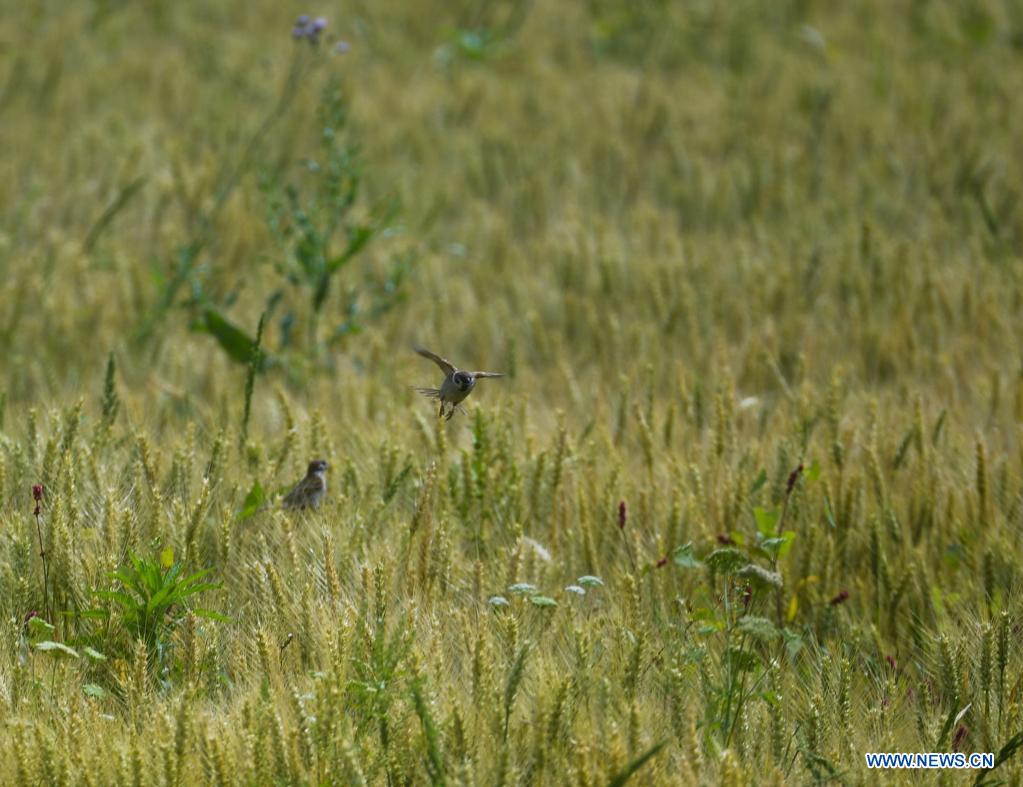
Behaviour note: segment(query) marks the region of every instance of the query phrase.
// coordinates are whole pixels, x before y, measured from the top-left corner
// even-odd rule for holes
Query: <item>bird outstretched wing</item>
[[[441,393],[439,389],[432,388],[428,388],[416,387],[415,390],[428,398],[436,399],[440,399]]]
[[[418,354],[435,362],[442,370],[446,376],[452,375],[457,369],[447,360],[424,348],[415,345],[413,348]]]
[[[471,373],[474,377],[479,378],[500,378],[506,375],[503,373],[498,373],[482,371],[476,371]]]

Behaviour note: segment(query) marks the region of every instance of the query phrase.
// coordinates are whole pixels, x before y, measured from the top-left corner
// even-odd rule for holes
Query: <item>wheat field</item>
[[[821,2],[387,0],[320,3],[5,0],[0,17],[0,764],[0,784],[558,785],[1023,784],[1023,444],[1023,6],[1011,0]],[[413,388],[438,386],[440,370],[411,350],[418,343],[465,367],[507,374],[481,383],[449,421]],[[968,771],[868,770],[866,752],[993,752],[995,768]],[[281,498],[319,457],[329,462],[327,498],[317,510],[282,509]]]

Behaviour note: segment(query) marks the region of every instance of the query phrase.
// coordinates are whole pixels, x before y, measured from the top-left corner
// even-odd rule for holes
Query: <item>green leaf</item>
[[[807,482],[811,482],[815,481],[820,477],[821,471],[821,467],[818,460],[814,459],[811,463],[809,468],[805,470],[804,475]]]
[[[779,517],[779,512],[772,510],[768,510],[761,507],[754,507],[753,511],[758,531],[765,537],[774,536],[776,527]]]
[[[220,613],[210,610],[202,608],[192,608],[190,612],[197,617],[208,619],[218,622],[228,623],[233,622],[233,619]]]
[[[159,609],[164,605],[170,607],[169,603],[165,605],[164,602],[173,594],[176,589],[173,584],[167,584],[154,595],[149,600],[146,605],[146,612],[150,614]]]
[[[781,630],[787,653],[790,659],[794,659],[804,645],[803,637],[798,633],[786,628]]]
[[[202,311],[198,320],[191,326],[193,331],[207,333],[214,337],[231,359],[246,366],[253,361],[254,356],[258,355],[258,371],[264,371],[269,361],[265,352],[259,352],[255,341],[211,306],[207,306]]]
[[[779,558],[784,557],[790,550],[795,537],[795,531],[786,531],[779,536],[764,539],[760,545],[769,555]]]
[[[256,480],[243,502],[241,510],[236,513],[236,521],[241,521],[253,516],[266,501],[266,494],[259,481]]]
[[[773,623],[766,618],[757,616],[745,616],[740,618],[737,624],[738,630],[755,638],[762,641],[767,642],[773,641],[779,636],[779,632]]]
[[[632,761],[616,774],[612,778],[608,784],[608,787],[621,787],[627,783],[631,777],[661,750],[668,742],[663,740]]]
[[[72,648],[64,644],[50,640],[46,640],[34,644],[33,649],[41,651],[52,652],[60,654],[68,655],[75,658],[79,658],[79,653]]]
[[[766,471],[762,468],[749,490],[749,496],[754,496],[762,489],[767,482],[768,478]]]
[[[373,226],[358,225],[348,229],[348,243],[344,252],[327,263],[327,270],[329,274],[335,273],[350,261],[366,244],[372,238],[376,231]]]
[[[435,785],[445,785],[444,759],[438,741],[438,735],[435,724],[430,713],[428,704],[424,698],[418,681],[413,681],[411,689],[415,710],[420,719],[423,730],[428,758],[427,768],[431,781]]]
[[[110,614],[108,610],[102,609],[86,609],[88,610],[83,610],[73,613],[73,617],[88,619],[108,619]]]
[[[692,542],[677,546],[673,554],[673,562],[677,565],[684,568],[698,568],[703,564],[694,556]]]
[[[542,607],[553,607],[558,606],[557,601],[549,597],[540,595],[532,595],[529,599],[532,604]]]
[[[116,602],[126,611],[136,609],[138,603],[125,593],[118,591],[94,591],[94,595],[100,598]]]

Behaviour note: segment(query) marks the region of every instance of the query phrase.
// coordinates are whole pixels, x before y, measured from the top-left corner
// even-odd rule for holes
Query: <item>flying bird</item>
[[[471,371],[459,370],[449,361],[422,347],[412,347],[418,354],[435,362],[444,373],[445,377],[439,389],[429,388],[415,388],[426,397],[440,400],[439,417],[445,417],[445,405],[451,406],[446,417],[449,421],[461,403],[471,392],[480,378],[501,378],[505,374],[482,371]]]
[[[293,509],[318,508],[326,493],[326,471],[329,465],[324,459],[310,461],[306,476],[283,498],[282,507],[286,509]]]

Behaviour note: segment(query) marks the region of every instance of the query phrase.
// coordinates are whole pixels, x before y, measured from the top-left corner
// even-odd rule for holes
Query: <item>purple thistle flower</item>
[[[293,27],[291,34],[294,39],[304,39],[313,44],[318,43],[320,33],[327,28],[327,19],[324,17],[318,17],[311,19],[308,15],[304,14],[298,17]]]

